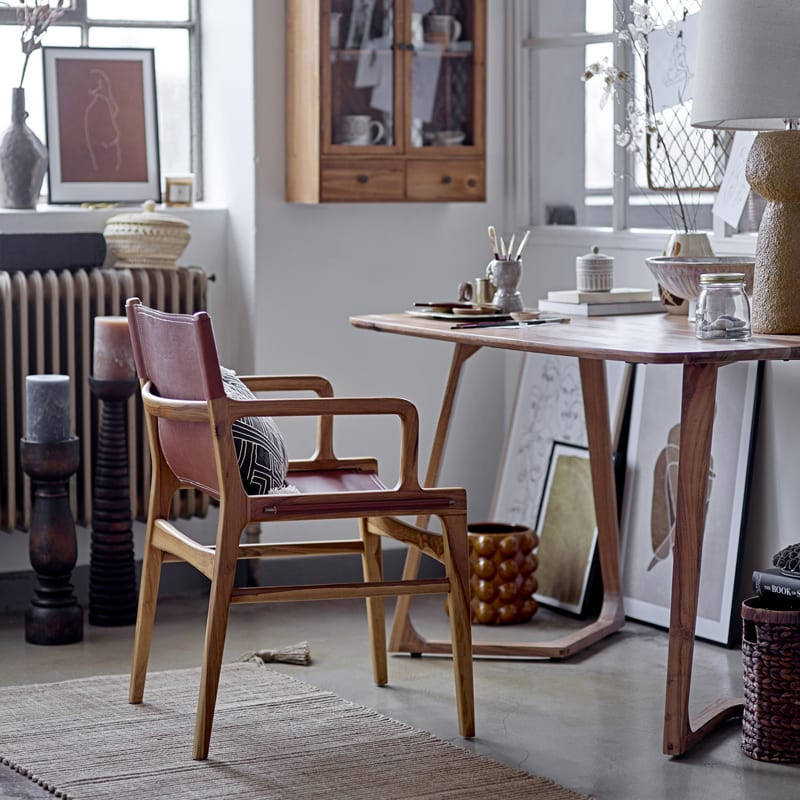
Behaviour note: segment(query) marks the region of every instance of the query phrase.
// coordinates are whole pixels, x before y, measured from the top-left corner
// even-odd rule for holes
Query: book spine
[[[753,572],[752,583],[755,593],[760,596],[781,597],[787,599],[800,599],[800,579],[790,577],[778,572],[775,573],[757,570]]]

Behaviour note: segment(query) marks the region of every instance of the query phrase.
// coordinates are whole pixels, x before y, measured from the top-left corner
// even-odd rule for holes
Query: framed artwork
[[[491,518],[496,521],[534,526],[540,507],[554,440],[586,448],[587,443],[578,360],[573,357],[545,355],[530,353],[524,355],[517,389],[515,403],[494,495]],[[606,362],[606,375],[612,442],[615,447],[627,397],[631,366],[620,362]]]
[[[138,202],[161,199],[156,93],[153,49],[43,47],[47,147],[49,151],[48,185],[49,203],[110,202]]]
[[[534,596],[538,602],[580,615],[584,613],[584,607],[597,541],[597,529],[588,449],[577,445],[553,441],[536,528],[539,538],[537,553],[539,562],[535,575],[539,587]]]
[[[669,620],[680,425],[682,373],[681,365],[648,365],[637,367],[633,399],[621,527],[623,596],[627,617],[668,628]],[[712,440],[696,634],[701,638],[727,645],[731,642],[733,623],[732,606],[741,546],[741,537],[746,514],[755,420],[762,369],[759,363],[739,363],[723,366],[718,373],[714,426]]]

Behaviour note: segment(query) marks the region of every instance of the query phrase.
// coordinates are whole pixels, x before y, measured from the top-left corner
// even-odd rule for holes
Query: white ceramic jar
[[[611,291],[613,285],[613,272],[614,258],[599,252],[599,248],[595,245],[590,253],[576,258],[576,287],[578,291],[599,292]]]

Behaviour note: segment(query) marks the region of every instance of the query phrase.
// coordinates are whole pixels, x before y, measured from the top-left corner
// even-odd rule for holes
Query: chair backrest
[[[170,399],[210,401],[225,395],[210,315],[201,311],[192,315],[166,313],[144,306],[138,298],[129,298],[126,307],[137,372],[141,380],[150,382],[159,396]],[[158,436],[160,448],[169,467],[182,482],[205,489],[218,496],[219,488],[210,423],[176,421],[159,418],[158,423]]]

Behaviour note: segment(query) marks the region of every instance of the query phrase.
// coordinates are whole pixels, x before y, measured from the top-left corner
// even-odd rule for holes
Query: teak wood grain
[[[474,642],[473,653],[481,655],[565,658],[616,631],[624,623],[614,480],[611,465],[611,443],[605,387],[604,361],[612,360],[645,364],[678,364],[683,365],[680,450],[665,702],[663,753],[681,756],[725,720],[741,712],[741,698],[719,698],[698,713],[690,715],[690,694],[705,514],[705,496],[710,456],[717,372],[728,363],[758,360],[795,360],[800,358],[800,336],[754,336],[746,342],[699,341],[686,318],[659,314],[595,318],[574,318],[568,323],[532,326],[453,329],[452,323],[399,313],[358,315],[349,319],[354,327],[453,343],[455,347],[427,472],[425,486],[434,486],[438,478],[461,370],[466,360],[482,347],[577,357],[579,362],[589,445],[604,597],[599,619],[560,641],[498,645]],[[389,649],[417,652],[449,652],[449,642],[429,642],[415,630],[409,614],[410,597],[399,598]],[[420,553],[410,549],[403,578],[413,579],[418,572]],[[428,520],[422,516],[416,524],[424,526]]]

